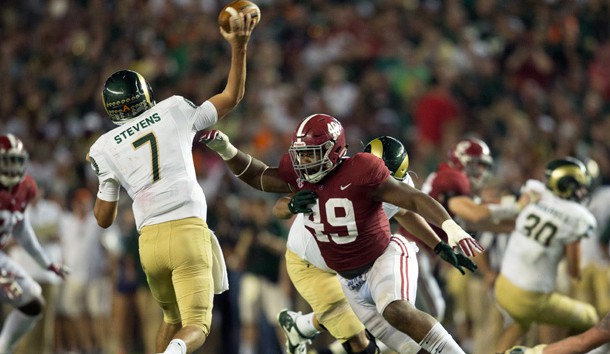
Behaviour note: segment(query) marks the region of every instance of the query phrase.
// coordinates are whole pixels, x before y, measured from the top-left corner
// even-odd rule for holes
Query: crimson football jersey
[[[447,209],[447,203],[449,198],[462,195],[469,196],[472,194],[470,183],[467,176],[461,171],[451,167],[445,163],[441,163],[438,168],[437,171],[428,176],[422,187],[422,191],[426,193],[438,201]]]
[[[15,225],[24,219],[24,212],[30,202],[35,196],[37,192],[37,186],[32,176],[26,175],[21,182],[8,189],[0,188],[0,246],[6,242],[6,238],[10,235]]]
[[[279,176],[289,184],[294,191],[305,189],[315,191],[318,197],[316,205],[312,207],[313,213],[305,215],[305,227],[315,238],[325,261],[330,268],[338,272],[357,269],[372,263],[382,254],[389,244],[391,235],[389,222],[383,210],[381,201],[376,201],[370,197],[371,191],[384,182],[389,176],[389,171],[382,159],[367,153],[359,153],[352,157],[344,158],[339,166],[318,183],[312,184],[297,178],[288,154],[283,155],[278,168]]]
[[[429,175],[422,186],[422,192],[426,193],[436,200],[446,209],[449,214],[453,217],[453,213],[451,213],[448,207],[448,200],[452,197],[464,195],[471,196],[471,187],[467,176],[461,171],[450,166],[446,163],[441,163],[438,168],[437,171]],[[443,241],[447,241],[446,233],[438,226],[431,224],[430,225]],[[399,232],[404,235],[409,239],[419,242],[418,239],[401,227]]]

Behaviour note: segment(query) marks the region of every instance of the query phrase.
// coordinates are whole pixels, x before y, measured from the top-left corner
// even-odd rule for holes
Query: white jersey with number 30
[[[99,198],[104,200],[104,187],[118,182],[124,188],[133,200],[133,209],[138,230],[143,226],[191,217],[199,217],[205,220],[207,207],[203,191],[197,182],[192,155],[192,142],[197,131],[207,128],[217,122],[217,113],[215,108],[208,100],[198,107],[182,96],[173,96],[160,102],[139,116],[104,134],[91,147],[89,157],[100,182]]]
[[[516,226],[509,240],[501,268],[501,273],[515,285],[525,290],[548,293],[554,291],[557,268],[559,262],[563,256],[566,244],[575,242],[583,237],[591,237],[597,225],[594,216],[582,205],[576,202],[559,198],[546,189],[540,181],[530,180],[525,184],[525,190],[531,190],[541,195],[541,199],[536,203],[529,204],[520,213],[516,221]]]

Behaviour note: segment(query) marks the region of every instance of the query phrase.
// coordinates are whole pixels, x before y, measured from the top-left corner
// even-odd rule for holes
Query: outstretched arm
[[[42,268],[53,272],[60,277],[63,278],[69,273],[68,269],[64,266],[59,265],[51,262],[47,255],[40,244],[30,223],[26,215],[24,219],[17,223],[13,231],[13,236],[17,241],[30,255],[39,265]]]
[[[557,342],[547,345],[539,345],[533,348],[529,348],[520,346],[514,347],[504,352],[504,354],[579,354],[586,353],[607,343],[610,343],[610,312],[604,316],[596,326],[580,334],[566,338]]]
[[[393,218],[411,234],[419,239],[427,245],[431,249],[433,249],[442,241],[422,216],[414,212],[402,209]]]
[[[234,29],[229,33],[220,28],[221,33],[231,46],[231,64],[225,89],[220,93],[208,99],[215,107],[217,111],[219,120],[221,119],[237,105],[243,98],[245,93],[246,71],[246,58],[247,46],[251,33],[258,21],[259,17],[252,18],[249,14],[245,15],[242,13],[239,14],[239,28]]]
[[[442,241],[426,221],[423,217],[413,212],[402,209],[393,218],[410,233],[422,241],[444,260],[456,268],[463,274],[465,274],[464,267],[474,273],[477,267],[475,263],[461,254],[456,254],[448,244]]]
[[[476,252],[480,253],[484,251],[484,248],[458,225],[454,221],[442,205],[428,195],[404,183],[400,183],[391,177],[387,179],[373,191],[373,197],[385,202],[388,202],[404,209],[412,211],[422,216],[429,222],[441,227],[448,237],[448,242],[451,247],[459,247],[466,256],[473,256]]]
[[[282,193],[291,193],[292,191],[288,183],[280,178],[276,167],[270,167],[265,163],[239,150],[230,143],[229,139],[225,134],[218,130],[212,130],[204,133],[198,142],[204,143],[212,150],[218,153],[227,164],[236,177],[254,188],[265,192]]]

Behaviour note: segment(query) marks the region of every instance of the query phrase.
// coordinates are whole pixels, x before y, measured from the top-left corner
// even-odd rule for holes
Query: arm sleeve
[[[90,148],[89,157],[92,168],[98,177],[99,183],[99,187],[97,197],[102,200],[112,202],[119,200],[120,190],[120,182],[109,166],[103,153],[96,143]]]
[[[180,110],[182,116],[186,117],[188,121],[188,126],[194,131],[201,131],[215,124],[218,120],[217,110],[212,103],[206,100],[199,106],[195,105],[194,103],[182,96],[173,96],[172,98],[175,102],[176,107]]]
[[[13,231],[13,235],[18,243],[23,247],[42,268],[46,269],[51,264],[50,260],[42,248],[36,236],[27,216],[25,216],[24,219],[17,223]]]
[[[300,190],[299,186],[298,188],[297,176],[295,172],[289,155],[285,153],[281,158],[278,167],[278,176],[287,183],[289,184],[290,188],[294,191]]]

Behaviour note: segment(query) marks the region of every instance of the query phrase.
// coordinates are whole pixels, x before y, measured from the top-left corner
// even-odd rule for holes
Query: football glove
[[[301,190],[297,192],[297,193],[293,195],[288,205],[289,210],[292,214],[305,213],[311,213],[312,211],[310,205],[315,204],[317,199],[316,193],[310,190]]]
[[[544,348],[548,345],[542,344],[532,348],[521,346],[515,346],[505,351],[504,354],[543,354]]]
[[[47,267],[47,271],[48,270],[54,273],[58,276],[63,279],[65,279],[65,275],[66,276],[70,274],[70,268],[65,265],[60,265],[53,263]]]
[[[465,231],[454,221],[454,220],[450,219],[443,222],[441,226],[443,231],[447,234],[448,240],[448,244],[453,248],[459,247],[460,250],[465,256],[470,257],[474,256],[475,252],[481,253],[485,250],[480,244]]]
[[[237,148],[234,147],[230,142],[228,136],[219,130],[212,130],[210,131],[205,131],[200,138],[199,142],[207,145],[207,147],[216,152],[220,155],[223,160],[229,160],[233,158],[238,152]]]
[[[0,292],[6,296],[9,300],[13,300],[17,298],[23,294],[23,289],[16,280],[17,279],[16,275],[3,269],[0,272]]]
[[[477,268],[476,264],[473,261],[461,254],[455,253],[451,247],[446,242],[440,242],[434,249],[435,253],[439,255],[442,259],[450,264],[460,271],[464,276],[465,272],[463,268],[465,268],[473,273]]]

